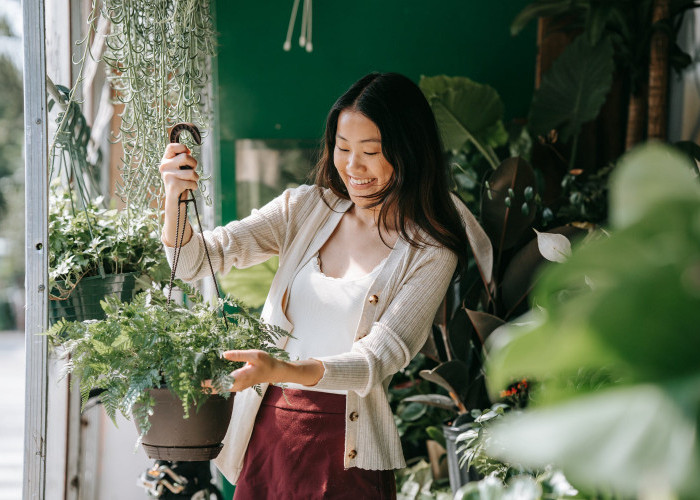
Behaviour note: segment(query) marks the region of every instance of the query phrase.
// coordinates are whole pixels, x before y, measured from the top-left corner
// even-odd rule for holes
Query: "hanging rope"
[[[175,248],[170,278],[167,305],[170,305],[173,286],[182,246],[183,246],[184,238],[188,217],[188,210],[189,202],[193,204],[202,242],[218,299],[220,296],[220,292],[211,261],[206,242],[203,235],[203,228],[201,222],[195,197],[191,189],[179,195],[176,222]],[[170,129],[169,136],[170,143],[179,143],[180,134],[184,131],[189,131],[196,144],[201,145],[201,135],[195,124],[182,122],[175,125]],[[180,205],[184,203],[184,216],[182,219],[182,231],[180,231]],[[226,329],[229,327],[225,312],[222,309],[222,314]],[[191,170],[192,166],[182,165],[179,170]],[[182,199],[182,195],[189,193],[189,198]]]

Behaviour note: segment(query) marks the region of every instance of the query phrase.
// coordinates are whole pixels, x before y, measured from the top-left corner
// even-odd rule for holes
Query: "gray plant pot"
[[[210,396],[198,409],[192,404],[189,409],[189,417],[185,419],[181,400],[165,388],[151,389],[150,393],[156,401],[150,419],[151,427],[141,441],[149,458],[173,461],[206,461],[217,457],[223,447],[222,441],[227,431],[233,408],[234,393],[227,399],[217,395]]]
[[[447,459],[450,488],[455,492],[466,483],[478,480],[482,478],[474,468],[469,468],[466,463],[460,468],[456,440],[458,436],[472,427],[473,423],[470,415],[461,415],[450,424],[444,424],[443,428],[446,444],[446,455]]]
[[[104,277],[96,276],[81,279],[68,298],[64,300],[49,300],[49,321],[51,325],[63,317],[68,321],[82,321],[92,319],[104,319],[105,315],[99,302],[108,296],[114,295],[123,301],[130,301],[133,297],[138,273],[125,273],[121,274],[109,274]]]

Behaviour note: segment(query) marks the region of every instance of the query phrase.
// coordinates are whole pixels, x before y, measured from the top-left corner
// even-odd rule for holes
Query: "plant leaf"
[[[429,426],[426,428],[426,432],[430,438],[440,444],[444,448],[446,448],[446,440],[443,432],[440,428],[433,426]]]
[[[499,479],[493,476],[489,476],[482,480],[475,482],[469,482],[458,489],[454,497],[455,500],[504,500],[504,487]]]
[[[422,417],[426,413],[427,409],[425,405],[418,403],[410,403],[404,407],[399,413],[399,417],[403,420],[413,422],[417,420]]]
[[[541,17],[551,17],[563,14],[580,12],[584,11],[588,4],[587,0],[538,0],[528,4],[516,17],[512,23],[510,28],[512,37],[519,34],[529,22]]]
[[[700,487],[697,471],[700,466],[694,418],[690,418],[669,395],[668,391],[652,385],[610,389],[552,407],[529,410],[525,412],[506,416],[491,427],[491,439],[485,444],[487,454],[535,468],[554,462],[574,484],[595,488],[604,484],[625,495],[635,496],[640,490],[640,478],[654,478],[655,483],[688,493],[696,493]]]
[[[566,236],[559,234],[547,232],[540,232],[535,229],[533,229],[537,235],[536,239],[539,252],[546,260],[553,262],[564,262],[571,254],[571,244],[569,240]]]
[[[458,197],[453,195],[453,199],[465,226],[468,241],[478,268],[485,286],[489,287],[493,281],[493,248],[491,241],[486,233],[475,217],[467,207]]]
[[[499,95],[492,87],[475,82],[465,77],[451,77],[441,75],[432,77],[421,77],[419,85],[429,101],[435,115],[441,134],[444,146],[447,150],[459,150],[469,141],[477,141],[483,149],[488,146],[493,147],[504,144],[507,140],[507,134],[502,125],[503,105]]]
[[[450,397],[438,394],[428,394],[426,395],[417,395],[408,397],[403,399],[404,402],[414,402],[453,411],[457,411],[456,405]]]
[[[679,200],[683,199],[692,200],[700,200],[700,192],[693,165],[687,156],[670,147],[659,144],[646,144],[635,148],[623,156],[610,178],[610,220],[615,227],[620,228],[628,226],[641,219],[659,204],[671,199]]]
[[[505,323],[502,319],[487,313],[480,311],[476,311],[464,308],[471,322],[481,341],[482,345],[494,330]]]
[[[616,8],[609,2],[591,2],[587,17],[585,30],[588,36],[588,40],[591,45],[596,45],[601,39],[609,22],[613,18],[612,11]]]
[[[595,46],[590,45],[585,36],[579,36],[570,44],[554,62],[551,68],[543,76],[540,88],[534,94],[529,120],[529,128],[534,136],[546,135],[555,128],[562,142],[567,142],[579,133],[581,125],[596,118],[606,98],[611,86],[614,67],[612,43],[609,38],[604,38]]]
[[[464,404],[464,396],[468,388],[469,368],[465,363],[459,360],[453,360],[441,364],[432,370],[422,370],[419,374],[424,379],[437,384],[447,390],[455,404],[461,411],[466,411]]]
[[[515,254],[506,267],[501,284],[501,295],[506,311],[510,314],[516,311],[521,311],[523,307],[527,306],[527,298],[534,285],[534,278],[545,260],[538,247],[538,239],[534,238]],[[585,230],[569,225],[552,228],[549,233],[564,235],[564,237],[573,238],[585,234]]]

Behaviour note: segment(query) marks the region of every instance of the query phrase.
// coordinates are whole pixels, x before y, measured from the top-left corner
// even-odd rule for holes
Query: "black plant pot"
[[[455,492],[462,486],[471,481],[478,481],[482,476],[472,467],[468,467],[466,463],[460,468],[456,441],[457,437],[471,428],[473,424],[473,420],[469,414],[463,414],[458,417],[450,424],[444,424],[443,428],[446,444],[446,453],[448,466],[449,480],[451,490]]]
[[[181,400],[166,388],[149,390],[156,402],[150,419],[151,427],[141,441],[149,458],[172,461],[201,461],[210,460],[217,457],[223,447],[222,441],[227,431],[233,408],[234,393],[227,400],[219,395],[211,395],[198,409],[192,404],[189,409],[189,417],[185,419]]]
[[[109,274],[104,277],[96,276],[81,279],[73,290],[68,298],[64,300],[49,300],[49,321],[51,325],[63,317],[68,321],[83,321],[91,319],[104,319],[105,314],[100,305],[100,301],[113,294],[123,301],[130,301],[133,297],[137,278],[139,273],[124,273],[120,274]]]

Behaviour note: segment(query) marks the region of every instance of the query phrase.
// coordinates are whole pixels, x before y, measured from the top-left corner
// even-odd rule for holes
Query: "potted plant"
[[[154,236],[157,232],[157,214],[153,209],[129,216],[125,211],[109,210],[99,207],[100,199],[80,202],[84,204],[82,208],[69,191],[62,192],[55,186],[51,189],[49,221],[50,247],[49,267],[50,299],[50,319],[51,323],[62,317],[69,320],[101,319],[104,315],[99,303],[106,295],[115,294],[122,300],[130,300],[137,286],[137,281],[142,275],[157,282],[168,277],[168,264],[163,255],[159,239]]]
[[[288,334],[279,328],[265,323],[232,298],[219,299],[218,309],[236,308],[237,313],[225,313],[230,326],[226,326],[218,312],[197,291],[180,281],[177,286],[185,292],[190,308],[170,303],[158,285],[137,294],[130,303],[109,296],[101,303],[105,319],[80,322],[59,321],[46,332],[52,345],[59,347],[68,360],[64,371],[77,376],[83,407],[94,387],[103,389],[100,397],[106,412],[113,420],[119,410],[128,420],[133,416],[146,452],[151,458],[182,461],[197,461],[208,460],[218,455],[230,418],[233,400],[229,391],[234,381],[230,374],[238,365],[222,359],[223,351],[234,349],[259,349],[284,359],[285,352],[275,347],[276,341]],[[209,378],[218,395],[202,388],[202,383]]]

